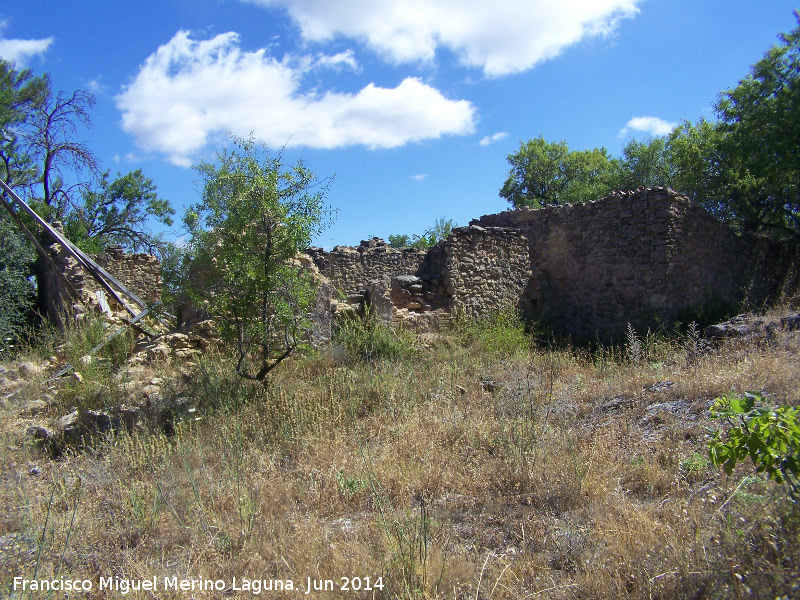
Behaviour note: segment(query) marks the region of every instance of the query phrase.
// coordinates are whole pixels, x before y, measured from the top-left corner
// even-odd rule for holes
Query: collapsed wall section
[[[57,242],[48,247],[50,254],[60,271],[80,295],[80,300],[72,297],[63,280],[49,269],[47,275],[47,287],[49,294],[47,300],[48,317],[56,323],[63,323],[63,318],[66,314],[83,313],[87,307],[102,310],[105,303],[112,314],[128,316],[127,311],[106,294],[92,276],[85,272],[78,262]],[[101,253],[91,258],[146,303],[152,303],[160,299],[162,282],[160,271],[160,261],[153,256],[141,253],[131,254],[124,252],[120,246],[109,246]]]

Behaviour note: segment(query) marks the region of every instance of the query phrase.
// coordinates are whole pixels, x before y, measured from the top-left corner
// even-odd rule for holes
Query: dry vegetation
[[[192,368],[191,376],[175,377],[170,394],[215,399],[202,419],[177,426],[173,435],[143,433],[110,438],[91,451],[50,460],[25,438],[26,405],[44,391],[35,383],[4,404],[0,464],[0,597],[29,597],[11,592],[13,577],[91,579],[95,590],[75,597],[122,597],[97,590],[99,577],[141,578],[292,579],[299,593],[263,592],[277,597],[302,596],[307,578],[336,580],[337,589],[307,597],[515,599],[671,598],[800,598],[800,515],[779,485],[755,475],[748,461],[729,478],[708,463],[706,448],[708,407],[716,396],[732,391],[758,390],[776,403],[800,403],[800,334],[782,331],[770,341],[730,341],[704,354],[693,335],[630,339],[627,347],[590,352],[565,346],[534,346],[512,319],[491,324],[461,324],[427,344],[405,335],[345,336],[351,358],[341,363],[319,355],[299,357],[276,372],[266,389],[240,383],[221,357],[208,357]],[[223,592],[130,592],[132,598],[253,597],[229,588]],[[383,578],[384,589],[348,593],[337,590],[341,576]],[[371,362],[358,357],[358,348],[372,350]],[[107,389],[99,395],[108,405],[116,400]],[[75,384],[66,396],[76,404]]]

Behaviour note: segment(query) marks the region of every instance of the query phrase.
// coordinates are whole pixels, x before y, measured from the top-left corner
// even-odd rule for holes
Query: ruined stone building
[[[450,237],[427,251],[393,249],[380,239],[365,240],[358,248],[336,247],[329,253],[314,247],[308,253],[319,270],[331,283],[318,297],[315,322],[328,330],[316,338],[329,336],[331,311],[339,305],[369,306],[386,322],[401,322],[420,330],[437,329],[454,316],[483,317],[505,309],[517,309],[527,317],[541,320],[554,329],[582,340],[611,341],[623,338],[629,322],[639,333],[691,319],[698,311],[746,302],[756,306],[798,290],[798,248],[737,236],[699,205],[669,189],[657,188],[612,194],[594,202],[539,209],[518,209],[485,216],[453,231]],[[160,291],[159,264],[152,256],[124,254],[120,249],[109,249],[96,260],[148,302],[156,300]],[[53,252],[62,269],[90,301],[96,294],[94,282],[80,273],[80,268],[56,248]]]
[[[426,252],[390,249],[380,239],[363,242],[357,249],[336,247],[329,253],[315,249],[311,254],[323,274],[354,303],[363,299],[374,304],[382,318],[405,321],[424,328],[452,315],[483,316],[507,308],[517,308],[527,317],[542,320],[555,330],[582,339],[608,341],[623,338],[629,322],[639,332],[670,326],[679,320],[690,320],[701,311],[748,302],[755,306],[798,290],[798,251],[791,246],[739,237],[697,204],[667,188],[614,193],[598,201],[533,210],[525,208],[484,216],[452,232],[451,236]]]

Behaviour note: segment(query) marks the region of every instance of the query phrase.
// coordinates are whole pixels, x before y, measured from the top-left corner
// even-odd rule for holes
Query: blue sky
[[[0,56],[39,72],[50,72],[56,90],[90,89],[97,97],[92,128],[84,133],[105,169],[124,173],[141,167],[179,211],[199,198],[193,163],[212,159],[229,132],[254,136],[276,150],[285,145],[289,163],[301,158],[320,178],[336,174],[327,201],[339,212],[335,223],[315,241],[317,245],[355,244],[369,237],[421,233],[441,216],[463,224],[476,217],[509,208],[498,192],[508,172],[506,157],[524,141],[541,135],[550,140],[566,140],[572,150],[605,146],[615,156],[632,136],[641,140],[685,119],[713,118],[712,106],[719,92],[734,86],[782,33],[795,28],[794,4],[783,0],[492,0],[141,0],[137,2],[28,0],[0,5]]]

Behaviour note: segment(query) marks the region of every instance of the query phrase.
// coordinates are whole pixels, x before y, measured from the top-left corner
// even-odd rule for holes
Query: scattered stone
[[[171,347],[175,349],[191,348],[192,346],[191,341],[187,334],[179,333],[171,333],[163,336],[162,340]]]
[[[643,426],[650,426],[662,423],[664,413],[683,419],[691,418],[692,404],[689,400],[683,399],[679,399],[670,402],[656,403],[649,405],[646,409],[646,413],[639,423]]]
[[[792,331],[800,329],[800,314],[794,314],[789,316],[781,318],[780,321],[780,328],[788,331]]]
[[[746,337],[752,335],[756,329],[758,329],[763,325],[763,321],[757,321],[749,323],[746,315],[741,314],[725,322],[709,326],[704,332],[704,337],[711,339],[720,339],[732,337]]]
[[[155,401],[161,398],[161,387],[157,385],[147,385],[141,388],[140,393],[141,397],[153,401]]]
[[[604,413],[617,412],[634,407],[635,403],[635,398],[627,398],[622,396],[618,396],[609,400],[600,406],[600,411]]]
[[[194,324],[192,328],[198,331],[205,332],[210,332],[215,330],[215,326],[213,320],[207,319]]]
[[[59,429],[63,430],[71,428],[76,426],[79,422],[79,414],[77,410],[61,417],[58,422]]]
[[[37,441],[46,441],[51,439],[53,435],[52,431],[43,426],[39,425],[33,425],[27,428],[27,434]]]
[[[670,381],[661,381],[654,384],[647,388],[647,391],[651,392],[656,393],[663,391],[675,385],[675,382]]]
[[[73,380],[77,382],[82,384],[84,381],[84,379],[81,373],[77,371],[74,371],[72,375]]]
[[[424,332],[419,335],[419,342],[425,346],[426,348],[430,348],[439,338],[438,334],[431,332]]]
[[[321,357],[331,360],[335,363],[339,364],[344,363],[347,359],[347,352],[343,345],[333,344],[328,346],[321,348],[319,352]]]
[[[30,380],[34,378],[39,375],[42,371],[42,367],[30,361],[26,361],[19,364],[17,370],[20,377],[26,380]]]
[[[146,356],[149,361],[155,361],[164,360],[168,359],[171,354],[170,348],[166,344],[160,343],[146,349]]]
[[[27,405],[20,413],[21,416],[35,416],[40,413],[46,411],[50,407],[49,403],[43,400],[33,400],[27,404]]]
[[[492,393],[496,392],[499,388],[499,384],[495,382],[492,376],[481,376],[480,384],[483,390]]]
[[[357,305],[366,300],[365,295],[363,291],[355,293],[352,294],[348,294],[346,300],[347,304],[351,305],[355,304]]]

